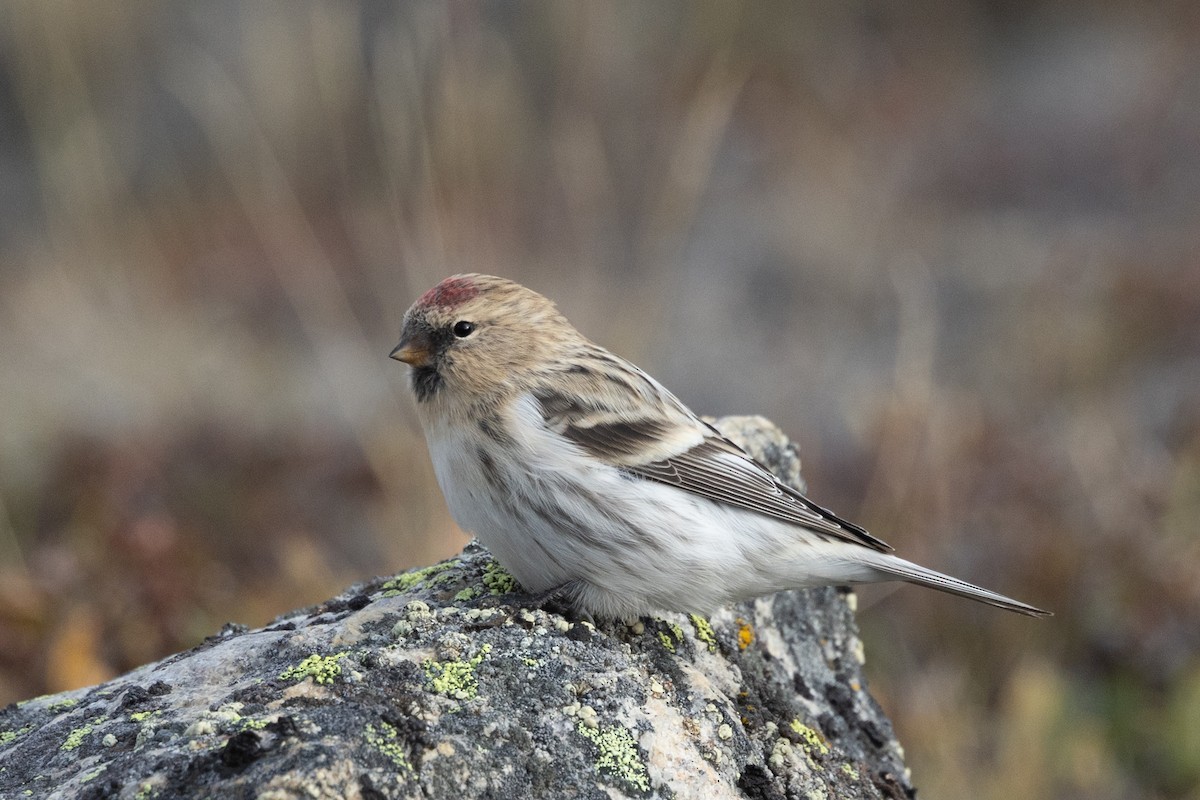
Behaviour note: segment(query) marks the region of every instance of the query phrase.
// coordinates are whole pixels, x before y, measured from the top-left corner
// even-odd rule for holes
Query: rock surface
[[[721,611],[710,619],[681,615],[593,626],[535,608],[483,548],[471,544],[459,556],[429,567],[357,586],[316,608],[292,613],[257,631],[231,625],[197,647],[95,687],[29,700],[0,711],[0,798],[400,798],[668,797],[691,798],[910,797],[914,794],[889,722],[865,689],[862,649],[847,592],[833,589],[786,592]],[[718,426],[793,485],[801,485],[796,450],[772,424],[759,417],[720,419]]]

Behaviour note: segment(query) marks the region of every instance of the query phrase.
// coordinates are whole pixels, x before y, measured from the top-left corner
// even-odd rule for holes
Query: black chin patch
[[[418,402],[425,402],[434,396],[443,384],[443,379],[435,367],[431,366],[414,367],[411,372],[411,385]]]

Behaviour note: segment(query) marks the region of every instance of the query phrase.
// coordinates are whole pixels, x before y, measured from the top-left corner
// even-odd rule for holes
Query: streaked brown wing
[[[858,526],[841,519],[829,511],[812,503],[800,493],[777,480],[770,472],[730,441],[714,436],[685,452],[670,458],[634,467],[625,467],[626,471],[644,478],[665,483],[721,503],[740,507],[883,552],[894,549]]]
[[[812,502],[783,483],[731,441],[697,419],[659,384],[638,372],[639,383],[629,383],[627,378],[604,381],[603,391],[597,391],[600,375],[592,374],[588,391],[563,392],[563,378],[573,377],[560,374],[554,391],[546,387],[534,392],[549,427],[571,441],[594,458],[617,467],[634,476],[667,484],[723,504],[740,507],[876,550],[891,551],[891,546]],[[636,411],[644,409],[648,388],[658,393],[660,416],[636,416]],[[644,458],[669,453],[667,457],[646,462]]]
[[[604,361],[592,361],[608,368],[572,366],[553,374],[553,381],[534,389],[531,394],[539,405],[547,427],[574,442],[590,455],[608,464],[622,468],[643,463],[648,459],[671,456],[699,442],[703,437],[693,416],[671,393],[633,365],[601,350]]]

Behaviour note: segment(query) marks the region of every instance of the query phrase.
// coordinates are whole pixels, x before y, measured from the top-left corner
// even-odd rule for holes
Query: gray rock
[[[429,567],[357,586],[320,606],[290,614],[257,631],[231,625],[192,650],[143,667],[102,685],[10,705],[0,713],[0,797],[239,798],[603,798],[626,797],[729,798],[910,798],[914,793],[890,725],[865,688],[862,645],[852,616],[853,596],[836,588],[784,593],[721,611],[710,619],[680,615],[593,627],[534,607],[484,549],[472,543],[459,556]],[[796,450],[766,419],[741,417],[720,420],[721,429],[794,485],[801,485]]]

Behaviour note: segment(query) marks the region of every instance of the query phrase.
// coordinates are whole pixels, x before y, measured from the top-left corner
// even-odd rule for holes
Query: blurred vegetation
[[[585,333],[643,365],[702,413],[766,413],[800,442],[812,495],[922,562],[1056,611],[1036,622],[916,589],[864,589],[861,612],[874,691],[895,723],[924,797],[1200,798],[1200,14],[1195,3],[969,2],[917,3],[2,3],[0,20],[0,703],[95,682],[195,643],[229,619],[254,625],[362,579],[447,556],[463,544],[436,489],[399,366],[386,358],[408,303],[444,275],[467,270],[503,273],[549,294]]]

